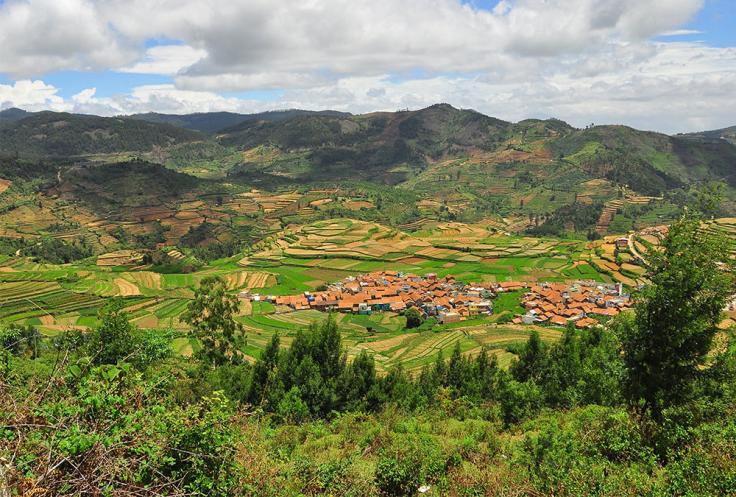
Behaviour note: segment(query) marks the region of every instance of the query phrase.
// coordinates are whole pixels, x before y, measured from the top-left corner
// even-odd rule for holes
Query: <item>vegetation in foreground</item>
[[[68,333],[53,340],[44,339],[32,328],[4,328],[0,340],[0,476],[13,495],[416,495],[420,487],[430,495],[592,495],[713,496],[736,495],[736,343],[732,334],[716,334],[720,310],[733,289],[732,275],[717,268],[724,240],[700,229],[697,220],[684,219],[675,224],[649,269],[652,285],[639,296],[635,316],[622,316],[606,330],[577,331],[570,327],[559,342],[548,347],[534,334],[507,371],[484,351],[474,357],[463,356],[458,347],[447,362],[441,358],[413,377],[397,368],[380,377],[368,353],[347,361],[333,318],[299,333],[284,349],[275,336],[254,366],[237,353],[244,337],[232,318],[232,307],[218,279],[208,280],[189,307],[187,317],[197,335],[210,345],[188,359],[171,355],[171,336],[135,328],[121,308],[112,307],[101,316],[101,324],[88,334]]]

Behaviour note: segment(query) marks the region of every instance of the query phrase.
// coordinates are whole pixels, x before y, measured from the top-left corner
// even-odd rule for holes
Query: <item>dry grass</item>
[[[7,190],[12,184],[12,182],[8,180],[0,178],[0,194]]]

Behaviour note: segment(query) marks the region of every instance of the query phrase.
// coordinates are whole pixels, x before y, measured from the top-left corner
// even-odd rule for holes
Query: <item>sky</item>
[[[578,127],[590,124],[619,124],[670,133],[736,126],[736,0],[0,0],[0,109],[15,107],[107,115],[147,112],[182,113],[220,111],[247,113],[286,108],[330,109],[359,113],[383,110],[416,109],[443,102],[510,121],[532,118],[560,118]]]

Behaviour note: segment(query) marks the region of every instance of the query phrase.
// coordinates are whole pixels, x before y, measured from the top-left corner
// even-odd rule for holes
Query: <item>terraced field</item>
[[[98,312],[112,296],[122,298],[135,324],[143,328],[164,328],[186,331],[181,316],[201,279],[214,274],[223,277],[231,291],[265,295],[293,294],[308,291],[351,275],[378,270],[392,269],[418,274],[435,273],[440,277],[451,275],[465,282],[542,281],[567,281],[585,279],[638,283],[634,275],[641,270],[629,253],[618,253],[619,265],[609,238],[597,244],[575,240],[547,239],[502,235],[492,223],[469,225],[458,223],[429,223],[413,234],[368,222],[342,219],[322,221],[281,231],[241,255],[221,260],[190,274],[162,274],[142,264],[140,253],[118,251],[75,265],[42,265],[18,257],[0,258],[0,321],[33,324],[45,333],[55,334],[69,328],[87,328],[96,325]],[[464,354],[476,354],[485,344],[504,364],[512,359],[507,346],[526,340],[532,328],[498,324],[499,319],[521,312],[518,292],[497,298],[495,315],[451,324],[427,326],[417,331],[406,331],[404,317],[393,313],[337,316],[350,356],[367,349],[374,354],[380,371],[399,364],[412,372],[435,360],[438,353],[449,354],[458,342]],[[243,300],[238,318],[248,334],[247,354],[253,361],[275,332],[279,334],[287,345],[298,330],[325,316],[317,311],[293,311],[264,302]],[[187,260],[186,250],[172,247],[166,249],[173,259]],[[180,340],[177,346],[181,353],[191,353],[198,344]],[[544,340],[556,340],[561,330],[542,328]]]
[[[461,281],[494,282],[521,280],[528,281],[555,281],[581,279],[612,281],[611,277],[595,269],[589,262],[595,254],[586,242],[497,235],[492,227],[485,225],[466,225],[459,223],[439,223],[410,235],[397,230],[370,223],[342,219],[319,222],[296,229],[282,232],[238,261],[239,265],[250,270],[271,272],[277,275],[278,285],[264,288],[263,292],[278,295],[311,290],[322,284],[350,275],[382,269],[390,269],[422,274],[433,272],[439,276],[452,275]]]

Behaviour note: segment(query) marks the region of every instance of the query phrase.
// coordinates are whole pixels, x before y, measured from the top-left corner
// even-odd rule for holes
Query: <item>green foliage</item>
[[[381,494],[390,497],[399,497],[414,494],[419,486],[419,471],[421,466],[417,464],[417,461],[400,461],[392,457],[383,457],[378,462],[376,468],[376,484]]]
[[[647,275],[651,282],[638,296],[635,319],[622,321],[620,331],[626,368],[626,394],[629,401],[651,412],[654,418],[661,421],[663,410],[692,398],[695,380],[702,375],[701,368],[710,350],[727,297],[733,293],[733,279],[730,272],[721,271],[719,264],[728,247],[724,236],[703,231],[697,218],[684,217],[673,224],[660,249],[647,254],[649,266]]]
[[[728,496],[736,479],[732,460],[736,456],[734,412],[736,385],[736,343],[729,334],[693,388],[698,392],[690,403],[664,409],[661,424],[633,414],[622,406],[601,407],[593,394],[585,394],[600,377],[586,370],[600,368],[599,375],[610,375],[608,350],[619,350],[614,336],[600,330],[580,331],[569,329],[561,343],[548,347],[537,347],[533,338],[519,351],[544,349],[546,360],[531,369],[536,380],[518,381],[501,369],[485,348],[471,359],[457,345],[447,361],[440,359],[413,379],[398,368],[377,376],[372,358],[363,352],[347,363],[334,322],[325,321],[299,334],[288,349],[280,350],[280,339],[274,337],[255,366],[228,363],[214,368],[199,368],[196,360],[161,355],[168,334],[141,337],[149,364],[144,372],[125,362],[95,366],[76,354],[74,345],[59,353],[41,345],[39,355],[9,353],[11,365],[0,382],[0,452],[20,455],[10,460],[9,483],[24,492],[38,484],[55,495],[97,492],[102,494],[283,495],[414,495],[420,486],[428,486],[431,493],[469,495],[650,495],[657,497],[676,495]],[[266,414],[248,407],[251,395]],[[64,343],[75,343],[78,337],[68,336]],[[542,409],[560,403],[565,409]],[[228,397],[244,404],[240,410]]]
[[[240,310],[240,303],[237,296],[228,293],[225,281],[219,276],[203,278],[195,292],[194,298],[188,305],[183,319],[192,326],[192,333],[201,343],[201,348],[197,353],[201,360],[211,366],[218,366],[229,362],[238,363],[242,361],[242,347],[246,346],[242,325],[233,318]]]
[[[411,307],[406,310],[404,314],[406,318],[406,328],[408,329],[420,327],[423,321],[423,318],[419,310],[415,307]]]
[[[191,141],[197,139],[199,135],[193,132],[165,124],[152,124],[121,117],[101,117],[85,115],[49,112],[40,112],[0,127],[0,149],[26,156],[55,156],[60,157],[87,154],[151,150],[155,146],[167,146],[173,143]]]
[[[507,425],[521,421],[537,414],[541,408],[543,403],[543,395],[539,387],[532,381],[522,383],[512,379],[508,379],[501,382],[499,397],[503,419]]]
[[[569,230],[568,226],[572,226],[573,230],[579,232],[583,232],[588,231],[595,227],[603,208],[601,203],[586,205],[575,203],[558,209],[540,225],[526,230],[531,234],[538,236],[560,236]]]
[[[0,237],[0,254],[14,255],[17,253],[23,256],[32,258],[37,261],[47,262],[57,264],[64,264],[85,259],[94,255],[94,250],[84,237],[77,241],[69,242],[62,239],[45,237],[38,240],[30,239],[21,239]]]
[[[195,495],[230,496],[237,482],[236,475],[235,450],[236,432],[231,424],[232,414],[228,401],[220,394],[215,393],[213,397],[204,398],[201,403],[183,410],[170,413],[168,421],[168,444],[163,455],[161,473],[174,481],[180,481],[184,490]]]
[[[539,336],[537,331],[533,330],[528,341],[519,356],[519,359],[511,366],[511,372],[515,379],[522,382],[533,380],[537,381],[541,378],[543,369],[548,359],[546,349]]]
[[[113,364],[130,359],[136,351],[134,335],[136,327],[130,323],[128,315],[123,309],[123,302],[115,299],[100,317],[101,324],[91,332],[86,345],[88,355],[92,358],[92,363],[97,365],[108,364]]]

